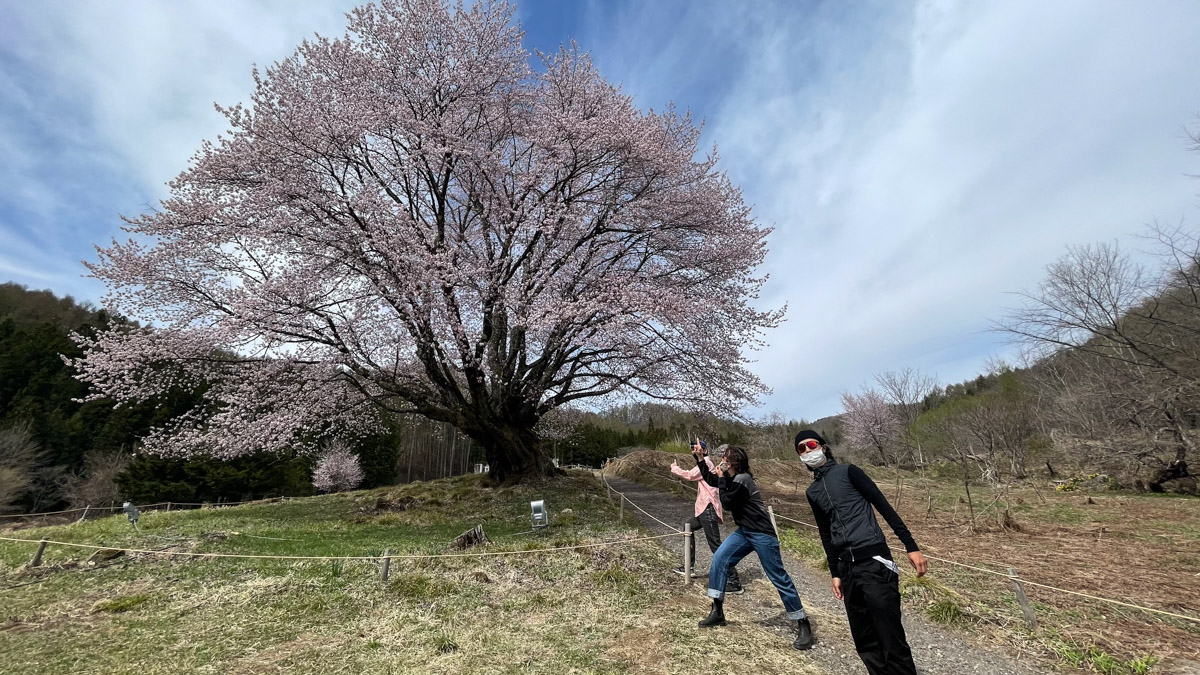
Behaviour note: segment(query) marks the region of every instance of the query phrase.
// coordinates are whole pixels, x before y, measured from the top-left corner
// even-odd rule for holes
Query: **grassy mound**
[[[0,541],[0,650],[4,673],[200,673],[324,672],[367,673],[645,672],[668,669],[734,671],[739,650],[759,645],[752,657],[767,670],[781,670],[793,661],[788,644],[755,623],[740,627],[736,644],[715,646],[725,660],[715,660],[711,639],[694,628],[707,605],[698,586],[685,590],[670,569],[679,561],[655,540],[612,546],[505,556],[392,560],[388,583],[381,582],[379,562],[338,560],[202,559],[132,554],[87,562],[93,551],[50,545],[39,568],[27,568],[34,546]],[[476,475],[392,488],[230,508],[144,514],[137,532],[120,515],[83,523],[3,533],[12,536],[136,549],[269,555],[348,556],[450,553],[449,541],[478,524],[492,541],[481,550],[499,552],[575,545],[646,535],[617,524],[616,509],[592,475],[580,473],[539,484],[488,489]],[[550,511],[550,527],[531,534],[529,501],[544,498]]]

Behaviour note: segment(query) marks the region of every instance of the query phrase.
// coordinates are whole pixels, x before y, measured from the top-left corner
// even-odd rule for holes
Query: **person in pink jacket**
[[[718,523],[724,523],[718,488],[710,486],[703,480],[698,466],[688,470],[679,467],[677,462],[673,462],[670,468],[673,474],[685,480],[698,483],[698,493],[696,498],[694,515],[690,522],[692,532],[697,533],[703,529],[710,550],[714,552],[720,547],[722,540]],[[740,594],[744,592],[735,568],[730,568],[725,590],[726,594]],[[707,453],[707,444],[698,438],[692,442],[693,451],[698,447]],[[695,561],[695,534],[685,544],[691,547],[691,560]],[[704,460],[710,471],[715,472],[715,466],[707,455]],[[705,573],[692,570],[692,577],[704,577]],[[674,571],[682,575],[684,570],[682,565]]]

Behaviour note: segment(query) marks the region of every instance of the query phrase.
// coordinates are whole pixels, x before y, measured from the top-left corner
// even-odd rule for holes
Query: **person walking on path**
[[[878,511],[905,547],[910,562],[920,577],[927,572],[927,562],[905,524],[873,481],[857,465],[836,463],[825,440],[815,431],[803,430],[795,438],[795,448],[801,460],[813,474],[813,482],[805,491],[817,525],[832,577],[833,595],[844,603],[856,649],[870,675],[917,675],[916,670],[902,623],[898,577],[899,571],[871,507]]]
[[[694,515],[690,521],[691,531],[696,533],[703,529],[707,543],[711,552],[715,553],[721,545],[721,538],[719,524],[724,522],[723,512],[718,489],[703,481],[699,467],[685,470],[674,461],[670,467],[671,473],[685,480],[697,482],[697,493]],[[730,568],[725,589],[726,594],[740,594],[744,592],[735,568]],[[691,446],[693,453],[698,448],[705,453],[708,449],[706,443],[696,437]],[[695,561],[695,535],[686,539],[691,553],[690,560]],[[703,460],[710,472],[715,471],[715,466],[707,455]],[[681,566],[675,571],[680,574],[684,574],[686,570]],[[692,577],[705,575],[692,570]]]
[[[750,470],[748,457],[744,449],[738,446],[728,446],[715,472],[708,469],[698,446],[692,450],[702,477],[708,485],[718,488],[720,500],[724,509],[732,515],[737,527],[724,541],[714,554],[710,568],[707,594],[713,601],[709,615],[699,623],[700,628],[726,624],[723,608],[724,591],[729,571],[743,558],[752,551],[757,554],[765,574],[778,591],[789,619],[797,621],[797,633],[792,647],[805,651],[813,646],[813,636],[810,624],[793,581],[783,566],[778,537]]]

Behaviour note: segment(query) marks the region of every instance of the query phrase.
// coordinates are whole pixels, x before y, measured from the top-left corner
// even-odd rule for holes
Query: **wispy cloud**
[[[663,108],[671,100],[706,120],[706,141],[718,143],[725,166],[764,224],[773,226],[765,305],[790,307],[788,323],[768,336],[770,347],[758,355],[758,370],[776,392],[763,407],[810,418],[837,412],[839,391],[856,388],[881,371],[912,364],[950,381],[972,377],[1002,344],[983,328],[1014,300],[1005,293],[1032,286],[1066,244],[1121,238],[1153,219],[1194,222],[1200,155],[1187,152],[1183,130],[1200,110],[1200,5],[1187,2],[1126,3],[1067,0],[1051,3],[867,2],[601,0],[567,3],[527,2],[519,13],[530,43],[545,49],[575,37],[604,73],[647,107]],[[118,214],[139,214],[156,201],[202,139],[215,137],[225,126],[210,104],[244,101],[251,91],[250,67],[281,59],[313,31],[332,36],[344,31],[343,12],[354,2],[214,1],[91,3],[0,1],[0,247],[0,275],[84,297],[100,297],[77,263],[119,230]]]
[[[1148,220],[1194,219],[1198,184],[1185,174],[1200,173],[1200,156],[1186,152],[1183,129],[1200,109],[1195,63],[1200,61],[1200,6],[1181,2],[1146,5],[1086,2],[927,3],[910,6],[889,3],[847,10],[846,3],[786,4],[688,3],[675,31],[665,30],[661,6],[632,5],[614,27],[595,22],[597,59],[644,104],[696,95],[705,73],[732,84],[701,100],[708,138],[718,143],[727,168],[765,224],[773,225],[766,305],[790,304],[789,322],[771,334],[757,369],[776,391],[764,407],[810,418],[837,412],[839,391],[856,389],[880,371],[913,365],[952,381],[974,376],[1003,344],[984,328],[1015,300],[1006,293],[1035,285],[1044,266],[1070,244],[1117,238],[1136,231]]]
[[[0,235],[4,235],[0,269],[16,281],[97,299],[101,289],[85,278],[79,260],[93,258],[92,246],[119,234],[119,214],[135,215],[151,208],[166,192],[165,183],[183,169],[201,141],[224,131],[224,121],[211,104],[244,101],[252,90],[251,65],[265,66],[289,54],[298,43],[313,33],[340,34],[344,29],[343,12],[356,3],[229,2],[170,2],[75,3],[55,0],[36,3],[0,2],[0,150],[6,159],[0,166]]]

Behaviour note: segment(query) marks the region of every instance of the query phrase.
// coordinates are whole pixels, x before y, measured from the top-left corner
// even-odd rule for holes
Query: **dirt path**
[[[948,631],[911,612],[905,612],[904,624],[919,672],[925,675],[958,675],[969,673],[992,675],[1033,675],[1049,671],[1037,664],[1016,661],[976,642],[966,636]],[[854,649],[842,604],[833,597],[828,573],[815,571],[784,553],[785,566],[795,582],[814,628],[817,643],[809,653],[797,652],[797,657],[819,667],[823,672],[835,675],[860,675],[866,672]],[[789,644],[793,637],[794,626],[784,617],[779,596],[763,573],[756,556],[750,555],[737,566],[746,591],[744,595],[727,597],[726,616],[730,622],[753,621],[770,628]],[[680,498],[633,481],[607,476],[609,484],[651,515],[677,527],[691,514],[694,500]],[[625,516],[636,515],[642,525],[659,535],[672,531],[635,509],[627,508]],[[707,571],[711,556],[702,534],[697,542],[696,569]],[[705,594],[706,578],[696,578],[693,588],[697,595]],[[679,551],[679,543],[672,539],[667,545]],[[722,536],[730,530],[722,525]]]

